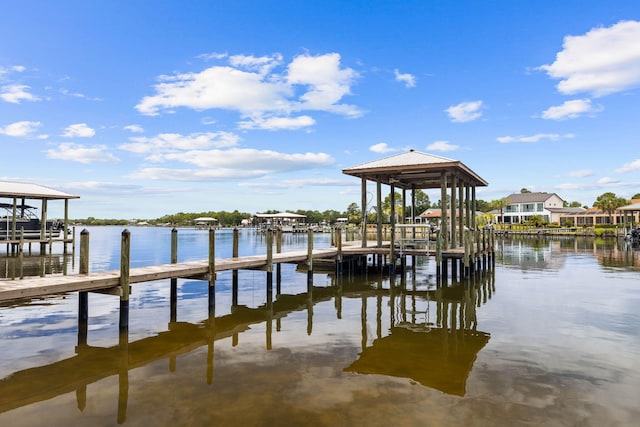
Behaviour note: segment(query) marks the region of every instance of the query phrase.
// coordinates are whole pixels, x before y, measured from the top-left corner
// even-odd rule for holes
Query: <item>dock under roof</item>
[[[366,227],[367,195],[366,182],[371,181],[377,184],[377,207],[378,242],[381,242],[382,202],[380,186],[384,184],[391,186],[390,194],[392,199],[390,220],[392,233],[392,247],[394,243],[395,213],[395,188],[403,189],[403,205],[406,204],[405,190],[412,190],[411,216],[415,218],[415,190],[441,188],[441,200],[446,202],[441,203],[441,225],[445,248],[456,248],[463,238],[463,231],[465,226],[471,229],[476,227],[475,217],[476,203],[475,191],[476,187],[488,186],[488,182],[460,161],[413,150],[344,169],[342,173],[360,178],[362,182],[362,224]],[[406,215],[402,215],[401,219],[404,224]],[[447,201],[447,191],[451,192]],[[363,236],[367,233],[364,227]]]

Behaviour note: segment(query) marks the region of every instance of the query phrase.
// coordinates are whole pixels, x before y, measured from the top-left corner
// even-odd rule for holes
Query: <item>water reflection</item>
[[[212,311],[209,317],[199,322],[177,322],[172,314],[167,330],[152,336],[129,342],[127,334],[121,334],[118,344],[110,347],[96,347],[87,344],[87,337],[79,334],[74,356],[45,365],[14,372],[0,381],[0,413],[54,398],[67,393],[75,393],[77,409],[82,412],[91,398],[86,387],[109,377],[118,376],[117,422],[125,423],[127,414],[130,371],[166,359],[168,372],[177,371],[176,358],[200,348],[207,347],[206,368],[201,369],[207,384],[215,384],[214,346],[217,341],[231,338],[233,346],[237,346],[243,333],[250,330],[253,325],[263,325],[265,332],[264,347],[271,350],[274,330],[280,332],[282,320],[293,313],[307,311],[306,334],[313,335],[314,306],[332,301],[336,318],[341,318],[344,301],[360,301],[362,353],[343,371],[364,374],[376,374],[407,378],[426,386],[454,395],[464,395],[466,381],[477,354],[489,340],[489,334],[477,330],[476,310],[490,299],[495,290],[494,275],[479,276],[470,283],[457,283],[448,287],[439,287],[423,277],[417,277],[414,272],[408,272],[400,278],[389,280],[380,276],[370,279],[331,277],[327,287],[308,285],[307,291],[296,294],[276,294],[274,299],[268,296],[265,304],[252,308],[242,305],[233,305],[229,314],[218,316]],[[368,304],[372,301],[376,304],[376,339],[368,346]],[[389,319],[389,331],[383,332],[383,319]]]
[[[626,268],[640,267],[640,245],[623,239],[607,238],[558,236],[554,237],[515,236],[498,240],[497,245],[498,249],[497,253],[504,265],[521,270],[559,270],[563,268],[568,255],[579,254],[590,255],[596,258],[600,264],[607,267]]]

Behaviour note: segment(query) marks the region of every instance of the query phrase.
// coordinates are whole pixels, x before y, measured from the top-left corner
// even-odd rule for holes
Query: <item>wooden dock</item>
[[[172,263],[145,267],[129,268],[128,247],[128,230],[123,233],[123,251],[120,270],[89,273],[88,260],[84,254],[88,253],[88,235],[81,237],[79,274],[24,278],[0,281],[0,303],[23,299],[36,298],[73,292],[85,293],[92,291],[108,292],[120,296],[122,300],[128,300],[132,285],[137,283],[180,278],[192,278],[209,281],[209,286],[214,287],[216,273],[225,271],[252,270],[263,270],[268,273],[267,278],[268,283],[274,266],[285,263],[306,264],[308,274],[313,274],[313,260],[322,260],[323,264],[334,263],[339,268],[344,260],[364,259],[364,266],[368,256],[372,256],[373,262],[379,266],[386,264],[388,258],[393,271],[396,259],[403,259],[407,256],[436,256],[439,277],[441,265],[445,278],[447,274],[447,259],[452,261],[452,278],[456,278],[456,260],[460,265],[460,277],[467,275],[462,270],[462,266],[468,267],[474,264],[473,259],[485,258],[486,247],[481,248],[478,240],[478,249],[473,256],[469,254],[468,247],[475,248],[473,243],[468,244],[467,249],[460,247],[443,250],[436,245],[435,249],[430,249],[428,244],[424,247],[410,247],[393,245],[389,242],[364,241],[364,245],[354,241],[344,242],[338,232],[335,245],[329,248],[313,248],[311,231],[308,249],[281,253],[280,243],[273,244],[273,236],[268,235],[267,254],[237,257],[237,234],[235,237],[233,256],[229,258],[215,259],[214,230],[210,230],[209,260],[177,262],[177,232],[172,238]],[[277,253],[272,252],[275,245]]]

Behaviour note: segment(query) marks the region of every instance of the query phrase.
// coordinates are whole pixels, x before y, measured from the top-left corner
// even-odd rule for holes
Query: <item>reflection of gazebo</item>
[[[364,349],[359,358],[344,370],[349,372],[384,375],[411,379],[425,386],[436,389],[448,394],[463,396],[466,390],[466,381],[479,351],[485,346],[491,336],[487,333],[469,330],[460,330],[451,332],[447,329],[435,328],[427,332],[416,332],[400,327],[393,327],[389,336],[376,339],[371,347]]]

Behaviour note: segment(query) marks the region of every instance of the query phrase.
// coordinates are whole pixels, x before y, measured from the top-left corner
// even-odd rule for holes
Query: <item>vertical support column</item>
[[[129,279],[130,269],[130,242],[131,236],[129,231],[126,229],[122,232],[121,243],[120,274],[120,286],[121,290],[120,305],[120,311],[119,326],[121,335],[128,335],[129,315],[130,277]]]
[[[308,266],[307,275],[308,285],[312,285],[313,281],[313,242],[314,234],[310,227],[308,231],[307,266]]]
[[[339,277],[342,273],[342,265],[343,261],[342,250],[342,232],[341,228],[336,228],[335,232],[335,236],[337,251],[337,265],[336,263],[337,271],[337,277]]]
[[[266,236],[266,273],[267,287],[271,287],[273,278],[273,230],[269,229],[268,228]]]
[[[472,209],[471,219],[472,229],[476,229],[476,217],[475,213],[477,212],[476,199],[476,190],[475,185],[471,187],[472,196],[471,211]]]
[[[382,194],[381,183],[379,179],[376,179],[376,202],[377,224],[377,247],[380,248],[382,244]]]
[[[44,241],[46,237],[47,210],[47,199],[42,199],[41,220],[40,241],[41,239],[40,246],[40,254],[43,255],[46,250],[46,244]]]
[[[471,211],[470,192],[470,186],[467,182],[467,184],[465,184],[465,207],[466,211],[465,220],[465,224],[470,230],[471,226],[471,216],[470,209]],[[475,211],[473,214],[475,215]]]
[[[451,195],[450,199],[451,205],[450,204],[451,217],[451,248],[457,248],[458,244],[457,228],[456,201],[457,176],[455,174],[452,176],[451,189],[450,191]],[[455,267],[451,269],[455,272]]]
[[[396,238],[395,234],[396,224],[396,210],[395,185],[391,183],[390,190],[391,207],[390,214],[390,226],[391,230],[390,237],[390,260],[391,262],[390,273],[395,274],[396,255],[395,250],[395,244]]]
[[[458,201],[459,205],[458,212],[459,237],[460,245],[464,246],[464,231],[465,219],[464,212],[465,214],[464,207],[464,182],[460,181],[458,187]]]
[[[170,323],[175,323],[177,320],[177,278],[170,278]],[[174,227],[171,231],[171,264],[177,263],[178,257],[178,230]]]
[[[276,294],[280,296],[281,290],[281,263],[276,264]],[[276,253],[282,253],[282,230],[278,229],[276,232]]]
[[[362,177],[361,182],[361,211],[362,217],[361,226],[362,230],[361,245],[363,248],[367,247],[367,207],[366,194],[367,196],[366,187],[366,179]]]
[[[441,177],[441,198],[440,202],[441,208],[441,219],[440,232],[442,236],[443,240],[442,246],[444,250],[448,249],[449,242],[448,235],[448,218],[446,198],[447,198],[446,190],[448,186],[447,181],[447,177],[446,172],[442,172]]]
[[[87,345],[88,327],[88,292],[84,291],[80,291],[78,294],[78,347],[83,347]],[[81,233],[80,263],[79,268],[79,274],[86,275],[89,273],[89,233],[85,228]]]
[[[416,197],[415,188],[412,184],[411,197],[411,214],[412,214],[410,223],[415,225],[416,211]],[[416,231],[415,227],[412,227],[412,238],[415,239],[416,237]]]
[[[233,228],[232,249],[232,258],[237,258],[239,254],[239,232],[237,228]],[[238,269],[233,269],[232,272],[232,286],[237,288],[238,284]]]
[[[64,203],[64,210],[63,229],[62,231],[63,235],[62,239],[63,243],[63,255],[67,255],[67,241],[69,228],[68,225],[68,212],[69,200],[65,198]]]
[[[209,268],[208,295],[208,313],[210,318],[212,317],[215,311],[215,282],[216,278],[215,261],[215,228],[209,226],[209,253],[208,264]]]

